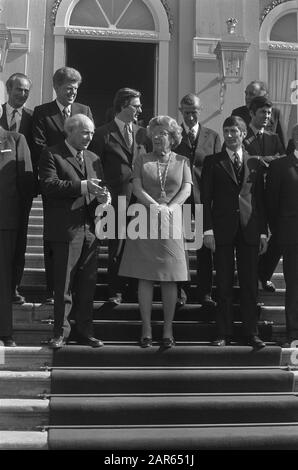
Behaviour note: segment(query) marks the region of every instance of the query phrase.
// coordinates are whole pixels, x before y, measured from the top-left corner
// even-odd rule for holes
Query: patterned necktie
[[[234,159],[233,164],[235,172],[237,179],[238,180],[239,180],[241,167],[242,166],[240,158],[237,152],[235,152],[234,155]]]
[[[192,147],[195,145],[196,137],[195,130],[193,127],[188,133],[188,137]]]
[[[81,169],[82,171],[84,168],[84,164],[83,151],[78,151],[76,155],[76,158],[78,162]]]
[[[12,113],[12,117],[11,118],[9,130],[15,132],[17,131],[17,128],[16,115],[18,111],[17,109],[13,109]]]
[[[131,129],[128,123],[127,122],[124,126],[124,135],[125,141],[127,145],[128,148],[131,149],[133,142],[133,138],[132,134]]]
[[[67,107],[65,107],[62,111],[63,117],[65,121],[70,115],[70,109]]]

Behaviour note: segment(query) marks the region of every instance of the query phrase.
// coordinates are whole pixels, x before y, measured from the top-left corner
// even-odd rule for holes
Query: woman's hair
[[[178,124],[175,119],[174,119],[169,116],[165,116],[161,115],[155,117],[150,120],[147,129],[147,134],[152,140],[153,129],[158,126],[162,127],[167,131],[168,131],[173,141],[171,147],[173,148],[177,147],[180,143],[182,139],[182,128]]]

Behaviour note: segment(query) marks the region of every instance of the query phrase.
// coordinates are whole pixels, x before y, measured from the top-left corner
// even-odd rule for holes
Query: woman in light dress
[[[177,298],[177,282],[189,280],[188,264],[184,246],[181,212],[181,206],[190,195],[192,182],[189,160],[185,157],[171,151],[180,143],[182,130],[175,120],[168,116],[157,116],[150,120],[147,132],[152,141],[153,151],[139,156],[135,161],[133,177],[133,191],[139,203],[146,207],[146,216],[142,223],[147,224],[147,233],[145,238],[138,238],[134,239],[127,237],[123,255],[119,270],[119,276],[138,278],[138,296],[142,322],[142,331],[140,341],[140,347],[150,347],[152,343],[151,315],[154,283],[160,281],[164,317],[162,343],[163,348],[169,348],[175,345],[173,334],[173,322]],[[169,227],[169,236],[163,234],[162,228]],[[155,238],[150,237],[150,229],[155,231]]]

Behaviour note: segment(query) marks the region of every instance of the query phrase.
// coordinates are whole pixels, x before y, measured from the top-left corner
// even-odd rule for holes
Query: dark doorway
[[[155,62],[156,44],[110,41],[77,39],[66,39],[66,48],[67,66],[73,67],[80,71],[83,81],[79,89],[77,101],[89,105],[93,112],[96,126],[103,124],[106,120],[106,113],[112,105],[114,94],[119,88],[126,87],[136,88],[141,91],[142,95],[143,112],[140,118],[146,126],[147,122],[154,114],[155,76]]]

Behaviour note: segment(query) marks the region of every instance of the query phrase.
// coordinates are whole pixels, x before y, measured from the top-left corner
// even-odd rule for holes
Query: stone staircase
[[[174,331],[177,347],[160,357],[158,343],[149,351],[144,351],[137,347],[141,323],[137,304],[132,301],[113,308],[107,301],[106,276],[107,254],[106,247],[102,245],[99,256],[98,281],[94,305],[94,316],[95,334],[104,340],[106,345],[93,364],[100,378],[103,388],[94,388],[101,404],[109,401],[111,416],[115,415],[119,401],[127,412],[126,421],[120,422],[104,420],[101,413],[95,424],[86,423],[88,429],[103,429],[117,448],[141,448],[142,444],[159,446],[153,435],[159,436],[160,446],[167,444],[166,434],[172,437],[173,448],[182,448],[183,435],[189,435],[189,445],[198,444],[197,436],[211,427],[221,443],[221,428],[223,435],[233,425],[228,422],[214,426],[200,421],[177,423],[169,421],[169,416],[184,402],[182,389],[187,396],[195,394],[196,398],[190,399],[189,406],[197,407],[200,399],[200,373],[207,367],[201,364],[201,357],[209,353],[208,343],[215,330],[214,313],[203,308],[195,302],[195,280],[194,259],[190,258],[192,282],[189,291],[189,303],[176,312]],[[51,428],[51,403],[57,398],[53,392],[52,374],[55,369],[55,357],[45,344],[52,332],[53,308],[43,304],[46,295],[42,243],[42,200],[38,197],[34,202],[30,219],[26,264],[21,291],[29,302],[21,306],[14,306],[14,335],[19,346],[15,348],[0,348],[0,449],[48,449],[50,432],[60,432],[63,426]],[[259,326],[263,337],[270,347],[282,342],[285,336],[284,311],[284,282],[280,263],[274,277],[274,282],[278,288],[276,293],[270,294],[260,291],[260,301],[264,303],[260,308]],[[293,384],[286,393],[295,396],[298,391],[295,350],[283,349],[279,362],[275,367],[281,371],[291,370]],[[228,368],[216,360],[210,368],[211,372],[217,376],[234,367],[242,373],[252,369],[261,374],[266,365],[256,364],[242,366],[232,360]],[[157,406],[165,420],[147,423],[134,419],[138,412],[133,403],[137,401],[140,407],[142,401],[146,403],[147,415]],[[153,308],[153,337],[160,338],[162,330],[162,310],[157,286]],[[153,387],[148,394],[141,384],[147,384],[145,377],[159,377],[162,369],[162,390]],[[185,373],[185,381],[182,385],[171,409],[167,403],[167,397],[174,393],[169,384],[178,384]],[[237,286],[235,286],[235,336],[237,337],[241,326],[237,304]],[[122,382],[112,381],[114,388],[105,388],[110,379],[104,375],[116,372],[124,377]],[[276,424],[278,433],[283,425],[286,432],[295,429],[296,421],[289,424],[281,422]],[[239,433],[250,432],[252,424],[234,423]],[[72,393],[81,394],[84,402],[91,400],[88,390],[83,392],[79,388]],[[96,445],[100,448],[114,448],[99,436]],[[83,431],[79,426],[73,429],[74,443]],[[223,354],[233,358],[234,346],[223,349]],[[84,366],[74,363],[77,374],[84,374]],[[127,391],[126,385],[132,376],[136,385]],[[192,389],[187,386],[196,379],[199,385]],[[251,355],[251,348],[243,348],[243,354]],[[73,352],[77,346],[66,346]],[[233,390],[229,390],[228,395],[233,394]],[[89,358],[86,364],[91,367]],[[76,414],[75,404],[72,413]],[[124,429],[126,438],[122,439]],[[137,394],[138,400],[132,399]],[[263,425],[258,423],[256,429]],[[152,399],[160,394],[157,400]]]

